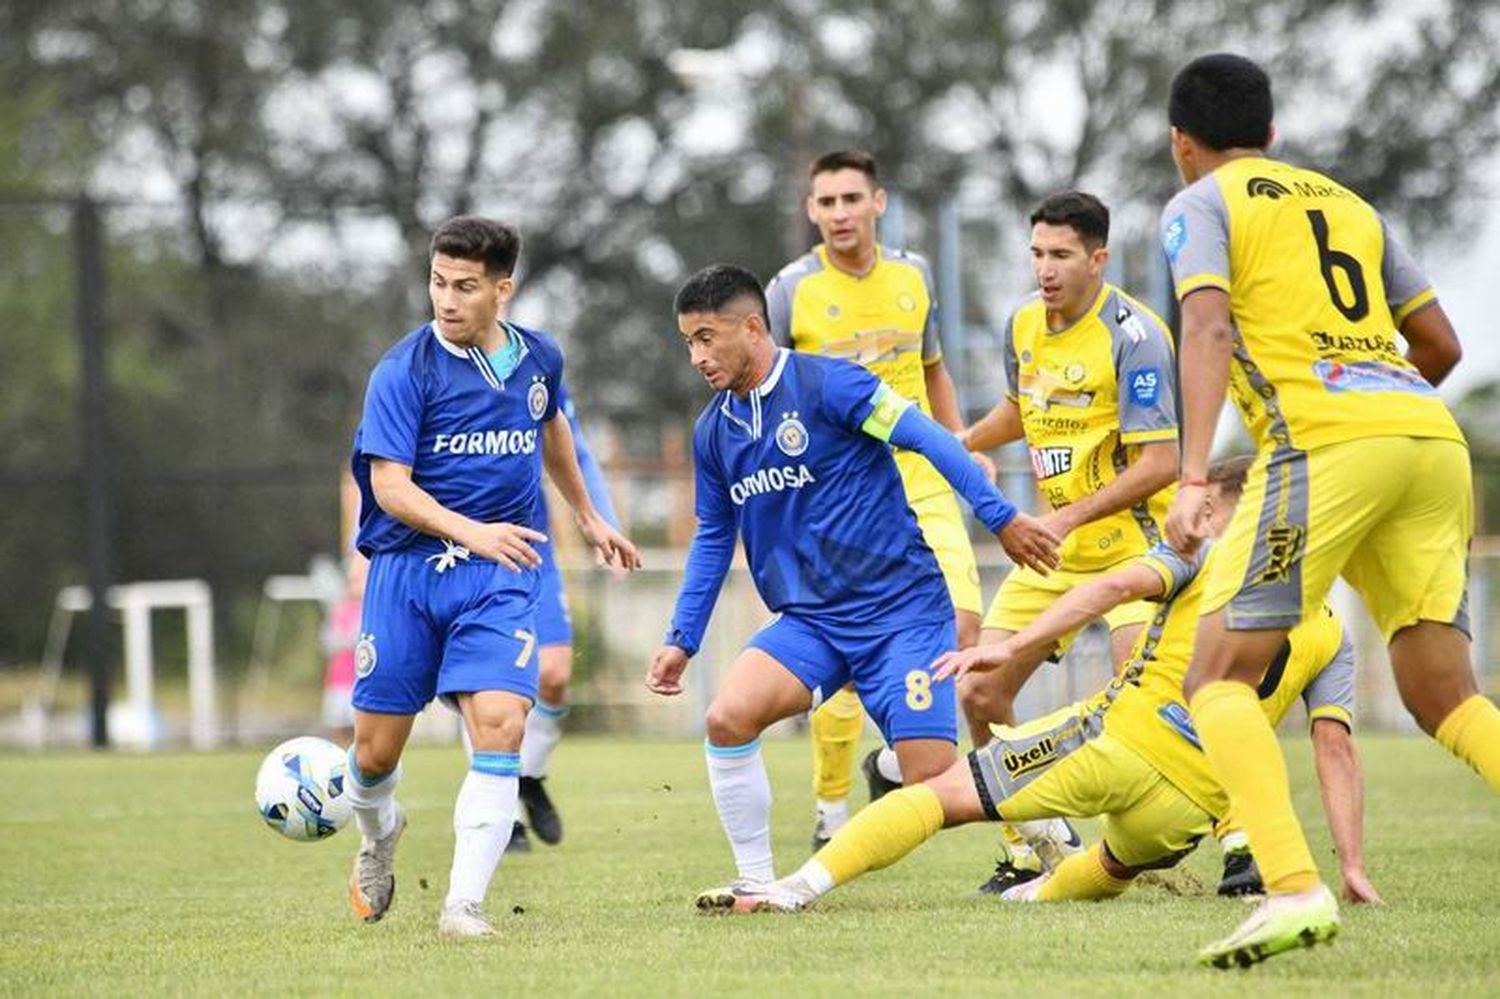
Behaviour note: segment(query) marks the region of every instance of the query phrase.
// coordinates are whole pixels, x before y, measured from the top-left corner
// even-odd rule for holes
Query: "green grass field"
[[[0,992],[69,994],[220,993],[720,995],[731,994],[1228,994],[1500,994],[1500,805],[1476,777],[1423,739],[1362,739],[1368,780],[1367,842],[1372,878],[1389,903],[1383,910],[1345,910],[1345,933],[1333,947],[1281,957],[1248,972],[1215,972],[1191,964],[1196,945],[1233,927],[1244,905],[1139,886],[1115,903],[1006,907],[971,892],[991,864],[993,831],[979,826],[946,833],[898,866],[841,889],[803,917],[701,918],[690,906],[695,891],[726,879],[733,869],[707,791],[701,750],[695,744],[575,738],[560,747],[551,783],[568,827],[564,844],[504,860],[487,904],[502,934],[494,941],[450,943],[434,935],[451,849],[450,808],[464,766],[458,748],[413,750],[401,796],[412,822],[398,859],[398,900],[384,923],[366,927],[348,915],[343,887],[356,836],[352,826],[329,841],[304,845],[282,840],[260,825],[251,798],[259,752],[144,756],[66,754],[0,758]],[[778,868],[787,872],[805,857],[811,820],[807,745],[797,740],[767,744],[774,788]],[[1287,743],[1298,803],[1327,876],[1336,878],[1304,740]],[[1215,882],[1219,851],[1210,843],[1181,868],[1206,886]]]

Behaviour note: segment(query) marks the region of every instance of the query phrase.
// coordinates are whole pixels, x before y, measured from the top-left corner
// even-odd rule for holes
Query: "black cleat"
[[[518,820],[514,822],[511,836],[504,853],[529,853],[533,849],[526,826]]]
[[[519,796],[525,808],[529,824],[541,841],[549,845],[557,845],[562,839],[562,825],[560,817],[544,786],[545,778],[521,776],[519,780]]]
[[[1223,874],[1216,893],[1223,897],[1234,897],[1266,894],[1261,875],[1252,854],[1247,850],[1242,849],[1225,852]]]
[[[977,891],[982,894],[999,896],[1010,889],[1034,880],[1041,876],[1042,871],[1014,865],[1008,856],[997,861],[994,871],[988,880],[979,886]]]
[[[880,749],[870,750],[861,763],[861,769],[866,779],[869,791],[869,799],[872,803],[887,794],[902,787],[901,783],[890,780],[880,773],[877,765],[877,761]]]

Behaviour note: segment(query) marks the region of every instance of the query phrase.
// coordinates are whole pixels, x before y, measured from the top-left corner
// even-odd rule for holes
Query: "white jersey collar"
[[[761,397],[768,395],[777,385],[785,367],[790,351],[785,347],[777,349],[777,357],[770,372],[761,384],[757,386],[756,393]]]

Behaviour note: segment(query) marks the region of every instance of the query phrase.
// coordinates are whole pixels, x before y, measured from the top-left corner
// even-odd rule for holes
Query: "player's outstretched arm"
[[[1226,397],[1233,346],[1233,328],[1228,293],[1216,287],[1202,287],[1183,298],[1180,364],[1183,414],[1181,468],[1183,483],[1170,508],[1165,527],[1169,543],[1180,552],[1191,556],[1208,534],[1206,474],[1215,430]]]
[[[451,539],[475,554],[498,562],[515,571],[540,565],[540,557],[529,542],[546,540],[545,535],[528,527],[507,523],[482,524],[446,508],[413,481],[411,467],[389,459],[371,458],[371,485],[376,501],[384,511],[418,531],[440,538]]]
[[[1406,316],[1398,328],[1408,344],[1407,358],[1431,385],[1438,386],[1456,366],[1462,358],[1462,348],[1456,331],[1442,306],[1435,299]]]
[[[1363,799],[1363,775],[1351,732],[1342,722],[1329,718],[1315,718],[1312,724],[1312,740],[1314,745],[1316,766],[1324,809],[1341,867],[1344,900],[1355,903],[1383,904],[1383,900],[1366,875],[1362,847]]]
[[[1013,398],[1006,398],[959,435],[960,441],[967,450],[978,453],[992,449],[1022,438],[1024,433],[1019,406]]]
[[[1057,548],[1061,540],[1038,520],[1018,511],[989,478],[969,457],[956,438],[923,413],[891,391],[880,398],[864,426],[865,431],[896,446],[921,453],[970,505],[976,515],[998,539],[1013,561],[1044,574],[1059,564]]]
[[[932,664],[936,680],[972,672],[987,672],[1013,661],[1034,661],[1037,655],[1052,647],[1058,639],[1122,604],[1141,599],[1160,597],[1164,594],[1166,583],[1157,571],[1139,562],[1133,562],[1096,580],[1069,590],[1026,627],[1003,642],[947,653]]]
[[[579,463],[568,418],[559,411],[543,428],[543,458],[547,473],[574,512],[575,519],[586,540],[598,551],[608,565],[629,569],[640,568],[640,556],[634,545],[602,516],[591,500]]]

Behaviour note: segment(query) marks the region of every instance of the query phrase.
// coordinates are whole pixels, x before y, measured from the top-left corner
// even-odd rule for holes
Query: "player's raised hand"
[[[577,517],[577,523],[587,542],[595,548],[605,565],[630,572],[641,567],[641,560],[637,549],[628,539],[596,513],[585,517]]]
[[[645,685],[653,692],[665,696],[674,696],[683,692],[682,677],[688,664],[689,658],[687,653],[679,647],[671,645],[665,645],[657,650],[648,666]]]
[[[1164,527],[1169,544],[1177,551],[1185,556],[1192,556],[1209,533],[1209,509],[1206,486],[1194,483],[1183,483],[1179,488],[1170,506]]]
[[[460,540],[473,554],[496,561],[515,572],[539,566],[542,559],[530,542],[544,542],[548,539],[545,534],[525,526],[503,522],[479,524],[468,536]]]
[[[1061,563],[1057,550],[1062,540],[1043,522],[1024,513],[1018,513],[997,535],[1002,547],[1014,562],[1032,569],[1040,574],[1045,575]]]
[[[987,672],[1006,664],[1011,658],[1009,646],[1004,642],[986,645],[980,645],[961,650],[946,652],[930,665],[935,682],[952,677],[957,678],[971,672]]]

